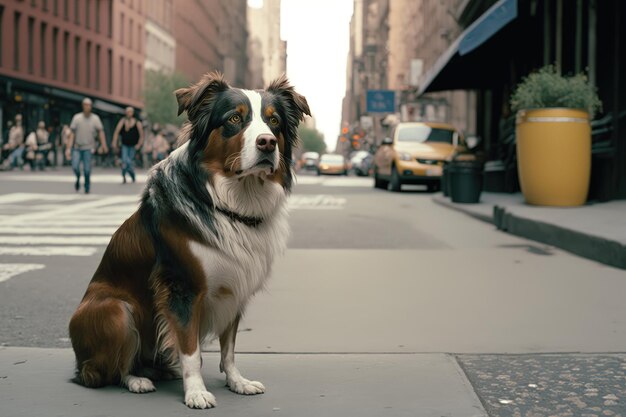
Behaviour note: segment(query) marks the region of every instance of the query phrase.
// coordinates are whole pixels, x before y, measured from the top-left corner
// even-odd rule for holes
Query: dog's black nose
[[[262,134],[257,137],[256,142],[256,146],[259,151],[266,153],[270,153],[274,151],[276,147],[277,143],[276,139],[273,135],[269,134]]]

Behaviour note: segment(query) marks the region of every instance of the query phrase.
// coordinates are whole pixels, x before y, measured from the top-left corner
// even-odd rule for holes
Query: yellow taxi
[[[463,137],[452,125],[440,123],[422,122],[402,122],[395,125],[391,138],[385,138],[375,154],[373,163],[374,175],[374,187],[384,189],[388,188],[393,191],[400,191],[403,184],[422,184],[427,186],[430,191],[435,190],[440,187],[443,166],[446,161],[450,161],[455,153],[465,150]]]
[[[344,156],[337,154],[325,154],[321,156],[319,161],[317,175],[326,174],[332,174],[347,175],[348,171],[348,166],[344,157]]]

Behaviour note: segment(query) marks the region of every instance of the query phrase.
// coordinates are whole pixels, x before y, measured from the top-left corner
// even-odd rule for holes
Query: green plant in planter
[[[596,88],[589,83],[585,74],[581,73],[570,77],[562,76],[553,65],[542,67],[539,71],[530,74],[520,82],[511,98],[511,107],[513,111],[543,108],[560,108],[581,109],[587,111],[591,120],[597,111],[601,111],[602,104],[598,97]]]

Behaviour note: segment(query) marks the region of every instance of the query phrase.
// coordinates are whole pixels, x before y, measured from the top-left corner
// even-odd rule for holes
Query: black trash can
[[[450,193],[449,178],[450,178],[448,170],[448,167],[449,163],[445,162],[442,169],[441,184],[441,189],[445,197],[449,197]]]
[[[453,161],[448,166],[447,173],[449,178],[448,182],[449,186],[449,192],[452,202],[459,203],[478,203],[480,199],[480,195],[482,191],[483,179],[483,168],[482,163],[475,161]]]

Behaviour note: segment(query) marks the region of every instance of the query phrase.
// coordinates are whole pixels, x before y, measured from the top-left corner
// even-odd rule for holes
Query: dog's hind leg
[[[77,369],[75,381],[85,386],[94,388],[122,382],[131,392],[146,392],[155,390],[152,382],[146,378],[135,377],[131,374],[140,346],[140,339],[133,316],[132,307],[126,302],[114,297],[92,297],[86,296],[72,317],[69,327],[71,341],[76,355]]]

